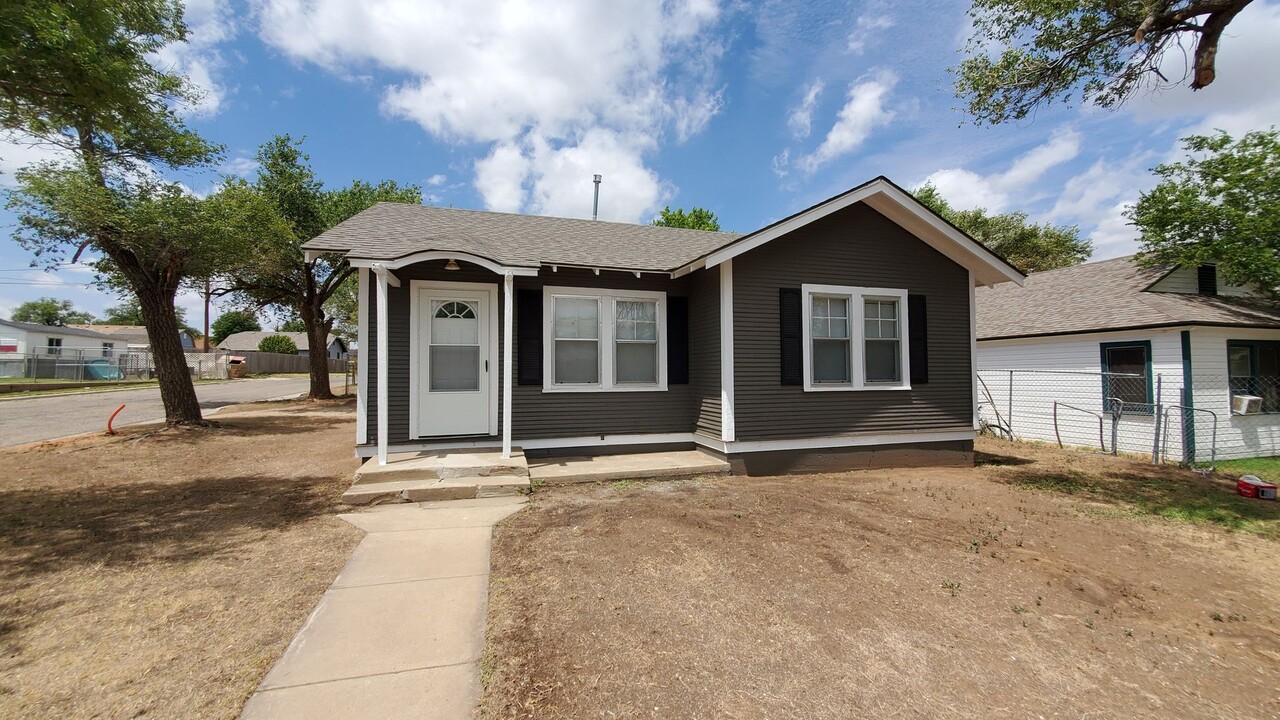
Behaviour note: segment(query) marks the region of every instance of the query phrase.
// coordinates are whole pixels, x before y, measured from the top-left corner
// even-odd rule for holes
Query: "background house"
[[[77,327],[53,326],[0,319],[0,356],[53,355],[87,352],[100,357],[104,349],[123,348],[124,343],[101,333]]]
[[[1218,457],[1230,458],[1280,454],[1280,305],[1247,288],[1223,284],[1214,265],[1172,268],[1141,267],[1129,256],[1029,275],[1023,287],[980,288],[977,293],[977,334],[982,420],[1007,428],[1018,438],[1111,449],[1116,399],[1124,408],[1114,430],[1114,443],[1123,452],[1152,454],[1160,444],[1167,459],[1206,462],[1215,446]],[[1259,397],[1256,407],[1232,409],[1233,396]]]
[[[132,325],[89,324],[87,325],[78,325],[77,327],[99,333],[113,338],[118,342],[133,350],[150,350],[150,343],[145,326]],[[184,351],[191,352],[196,351],[196,341],[192,334],[185,330],[179,329],[179,337]]]
[[[306,333],[300,332],[276,332],[246,331],[232,334],[217,345],[219,349],[235,353],[256,352],[262,340],[273,335],[279,335],[287,337],[293,341],[297,347],[299,356],[309,356],[309,341]],[[326,356],[332,359],[341,359],[346,357],[348,353],[345,341],[330,333],[327,337]]]

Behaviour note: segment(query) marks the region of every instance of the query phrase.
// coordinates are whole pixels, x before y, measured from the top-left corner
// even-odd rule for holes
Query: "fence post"
[[[1152,464],[1160,464],[1160,458],[1161,439],[1162,391],[1162,375],[1156,374],[1155,396],[1155,403],[1153,417],[1153,443]]]
[[[1009,370],[1006,423],[1007,429],[1010,440],[1014,438],[1012,426],[1013,389],[1014,381],[1014,370]]]
[[[1116,400],[1110,400],[1111,406],[1111,454],[1114,456],[1118,455],[1118,429],[1120,417],[1120,412],[1122,412],[1122,401]]]

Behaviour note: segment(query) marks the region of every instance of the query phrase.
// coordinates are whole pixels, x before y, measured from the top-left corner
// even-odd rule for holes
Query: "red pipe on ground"
[[[109,417],[107,424],[106,435],[115,435],[116,433],[112,427],[112,423],[116,417],[126,406],[125,404],[121,404]]]

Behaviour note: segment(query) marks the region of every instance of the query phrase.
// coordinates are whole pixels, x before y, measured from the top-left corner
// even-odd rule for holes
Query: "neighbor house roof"
[[[1280,304],[1262,298],[1150,291],[1146,289],[1169,272],[1169,268],[1139,266],[1132,255],[1028,275],[1023,287],[1004,285],[976,290],[978,340],[1106,331],[1166,326],[1201,325],[1280,327]]]
[[[89,324],[76,326],[78,327],[129,341],[134,341],[138,344],[148,344],[149,340],[145,326],[132,325]]]
[[[391,203],[377,204],[303,244],[309,258],[325,252],[340,252],[358,266],[384,265],[389,269],[420,260],[457,256],[496,270],[516,274],[536,274],[538,267],[559,265],[634,271],[684,273],[716,265],[853,204],[863,201],[970,271],[978,282],[985,284],[1023,280],[1019,270],[933,212],[887,178],[879,177],[746,235],[589,220],[476,211]]]
[[[501,213],[383,202],[371,207],[304,244],[308,251],[343,252],[352,259],[393,260],[426,251],[455,252],[483,257],[505,266],[536,268],[542,265],[559,265],[656,271],[669,271],[734,240],[738,234],[579,219]]]
[[[307,334],[303,332],[284,332],[246,331],[232,334],[218,344],[218,348],[231,351],[256,351],[259,345],[264,338],[275,335],[285,336],[292,340],[299,351],[308,350],[309,346]],[[337,338],[332,334],[328,334],[325,347],[331,346]]]
[[[58,334],[106,339],[110,337],[94,331],[77,327],[67,326],[54,326],[35,323],[18,322],[0,319],[0,326],[5,326],[23,330],[29,332]]]

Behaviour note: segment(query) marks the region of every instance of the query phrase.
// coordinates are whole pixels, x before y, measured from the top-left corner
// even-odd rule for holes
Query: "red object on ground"
[[[1244,497],[1272,500],[1277,500],[1277,486],[1263,481],[1252,475],[1247,475],[1237,480],[1237,492]]]
[[[106,435],[115,435],[116,433],[112,427],[112,423],[116,417],[126,406],[125,404],[121,404],[109,417],[107,424]]]

